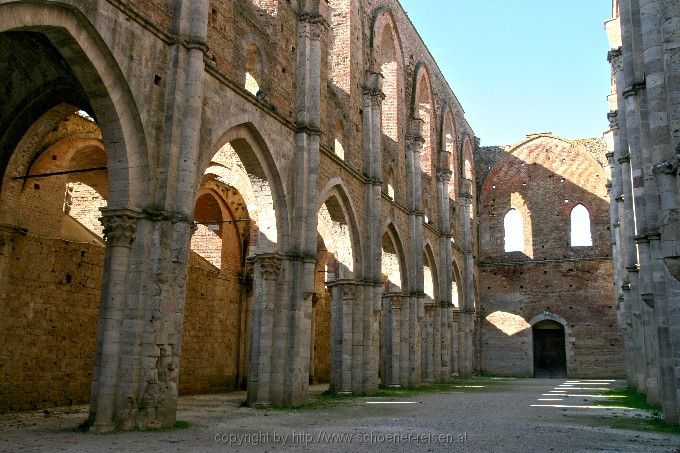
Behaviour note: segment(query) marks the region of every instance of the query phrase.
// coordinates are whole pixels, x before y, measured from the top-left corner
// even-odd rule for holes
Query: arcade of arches
[[[49,2],[0,0],[0,379],[0,412],[88,403],[93,432],[169,427],[175,423],[178,395],[247,389],[247,404],[299,406],[307,402],[310,383],[328,383],[332,392],[372,394],[381,386],[415,386],[485,372],[533,375],[538,368],[574,376],[619,373],[619,344],[611,285],[612,265],[606,237],[608,203],[605,171],[580,146],[552,136],[535,137],[508,153],[481,149],[455,95],[397,0],[261,1],[156,1]],[[559,274],[580,284],[595,273],[600,285],[580,289],[568,308],[555,301],[570,290],[521,291],[521,273],[535,273],[537,281]],[[561,179],[578,197],[554,201],[556,212],[539,213],[540,188],[523,189],[527,166],[554,185]],[[503,244],[503,217],[514,208],[523,242],[506,254]],[[569,216],[593,221],[577,237],[593,244],[569,247]],[[573,150],[575,165],[566,167],[550,157]],[[539,227],[557,212],[562,229]],[[499,363],[498,351],[506,348],[506,363]],[[605,323],[607,338],[596,338]]]

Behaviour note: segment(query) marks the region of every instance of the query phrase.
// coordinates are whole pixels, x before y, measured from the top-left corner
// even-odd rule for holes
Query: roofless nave
[[[0,203],[0,410],[7,411],[89,402],[92,427],[97,432],[173,425],[178,394],[217,392],[247,387],[250,405],[300,405],[306,401],[310,382],[329,382],[333,392],[372,394],[380,385],[411,386],[484,372],[489,342],[520,341],[527,376],[545,364],[529,357],[556,328],[566,339],[564,369],[548,369],[574,376],[589,372],[586,356],[608,373],[622,373],[615,322],[612,283],[557,292],[556,300],[574,293],[573,304],[588,304],[607,319],[582,335],[572,326],[585,321],[566,307],[532,303],[536,296],[513,286],[506,291],[526,298],[527,313],[513,313],[526,323],[517,332],[496,338],[506,325],[484,310],[489,264],[478,256],[478,238],[490,237],[477,184],[492,184],[479,175],[481,150],[462,108],[397,0],[278,1],[274,0],[126,1],[122,0],[52,2],[0,1],[0,132],[2,182]],[[575,206],[582,205],[593,220],[592,248],[572,249],[552,278],[588,279],[589,267],[580,265],[595,252],[611,270],[607,235],[601,231],[607,164],[594,171],[603,179],[594,196],[579,186],[578,173],[561,173],[583,198],[560,207],[566,220]],[[536,135],[537,156],[531,157],[559,177],[561,170],[546,163],[557,149],[573,147],[575,167],[596,158],[598,146]],[[539,239],[522,252],[487,249],[509,259],[517,274],[537,263]],[[531,216],[528,197],[521,202],[509,192],[500,204]],[[604,328],[614,341],[598,342],[589,332]],[[505,304],[495,311],[512,312]]]

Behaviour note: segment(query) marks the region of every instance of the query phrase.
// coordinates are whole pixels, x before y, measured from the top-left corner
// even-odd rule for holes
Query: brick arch
[[[539,135],[531,136],[512,147],[508,152],[506,156],[497,163],[494,166],[488,174],[485,180],[480,193],[480,197],[484,195],[493,185],[493,181],[506,165],[514,159],[517,159],[517,152],[527,145],[535,141],[542,139],[546,139],[557,142],[563,143],[566,145],[571,145],[571,142],[565,139],[551,135],[546,135],[543,134]],[[590,155],[586,153],[581,153],[582,157],[591,160],[591,163],[597,165],[597,167],[602,168],[602,165]]]
[[[381,44],[381,40],[386,27],[391,36],[396,61],[402,75],[405,66],[403,54],[401,40],[393,13],[390,8],[382,7],[375,11],[373,16],[370,46],[371,50],[371,61],[374,72],[379,72],[379,66],[375,66],[380,62]]]
[[[196,198],[197,202],[203,195],[210,195],[215,199],[220,209],[220,220],[230,219],[239,221],[234,223],[221,225],[220,230],[220,235],[225,239],[223,233],[228,229],[233,229],[235,235],[238,239],[236,247],[240,261],[239,265],[243,265],[248,254],[253,249],[249,246],[251,243],[251,231],[257,231],[256,225],[247,208],[247,203],[241,193],[233,186],[226,184],[222,178],[212,174],[207,174],[201,185]],[[194,216],[194,220],[199,221],[195,211]]]
[[[392,11],[388,8],[380,8],[375,11],[372,26],[370,47],[371,51],[371,72],[383,74],[382,89],[385,95],[382,107],[382,131],[384,135],[398,145],[401,139],[401,130],[403,126],[403,113],[405,109],[404,81],[405,65],[400,35]]]
[[[147,184],[150,180],[148,158],[145,137],[137,106],[126,79],[108,47],[94,27],[78,9],[61,2],[39,3],[22,1],[0,5],[0,33],[14,30],[37,33],[45,37],[66,62],[82,88],[101,129],[107,156],[107,164],[111,186],[108,203],[110,208],[141,208],[148,203],[150,189]],[[43,105],[35,111],[43,113],[62,103],[62,99],[45,99]]]
[[[231,146],[247,174],[253,188],[258,188],[260,193],[252,199],[258,204],[258,212],[257,219],[261,232],[266,231],[264,241],[257,240],[258,252],[286,251],[290,229],[289,224],[288,207],[286,202],[285,191],[270,147],[254,125],[248,122],[228,127],[219,137],[212,146],[209,153],[202,153],[198,167],[199,175],[203,174],[208,170],[215,155],[226,147]],[[199,189],[195,186],[194,193]],[[201,181],[200,177],[195,180]]]
[[[362,265],[364,260],[362,256],[361,237],[356,216],[356,210],[352,201],[348,194],[349,193],[345,184],[340,178],[333,178],[320,193],[320,203],[317,212],[325,204],[333,221],[347,225],[349,232],[349,238],[341,244],[343,246],[350,246],[353,259],[353,276],[359,276],[363,274],[363,270]],[[323,238],[327,245],[330,238]],[[349,242],[347,245],[344,242]]]
[[[411,104],[411,116],[423,120],[421,134],[424,141],[423,149],[421,153],[421,170],[429,176],[432,176],[434,163],[433,156],[436,152],[435,134],[436,114],[430,74],[428,68],[424,63],[420,62],[416,66],[413,83],[413,88]]]

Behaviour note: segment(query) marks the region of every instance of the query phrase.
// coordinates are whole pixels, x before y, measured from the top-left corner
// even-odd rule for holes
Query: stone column
[[[451,202],[449,196],[450,181],[453,173],[448,167],[449,157],[449,152],[442,151],[440,160],[446,164],[437,173],[439,196],[439,210],[440,252],[443,259],[443,274],[440,280],[442,288],[437,318],[437,342],[435,346],[436,361],[435,368],[435,379],[439,381],[449,380],[451,372],[450,358],[451,354],[451,338],[453,334],[450,330],[452,326],[449,314],[453,302],[451,289],[453,277],[453,252],[452,243],[453,233],[451,229]]]
[[[424,142],[422,135],[423,120],[419,118],[412,118],[410,132],[407,138],[407,173],[410,186],[408,193],[409,223],[410,263],[409,267],[411,268],[409,287],[410,293],[408,325],[409,351],[408,357],[409,365],[409,373],[408,382],[410,386],[420,386],[422,379],[422,347],[423,343],[422,332],[424,313],[425,295],[424,291],[423,228],[424,214],[422,208],[422,182],[421,153]]]
[[[618,159],[621,175],[623,191],[623,218],[621,224],[623,256],[626,267],[622,285],[624,296],[631,311],[632,328],[634,333],[633,345],[635,349],[633,353],[639,358],[636,364],[636,386],[642,393],[647,393],[648,373],[649,360],[645,344],[649,344],[649,331],[645,329],[642,318],[642,300],[639,292],[638,275],[637,252],[635,241],[635,232],[634,214],[629,156],[627,154]]]
[[[284,282],[287,295],[278,313],[275,334],[284,349],[280,357],[276,357],[275,364],[282,367],[280,377],[274,374],[272,382],[272,399],[281,392],[281,404],[294,406],[304,404],[308,397],[310,332],[312,311],[311,300],[314,289],[314,272],[316,261],[317,242],[318,178],[319,170],[321,83],[321,38],[328,26],[323,14],[315,5],[306,5],[298,18],[297,63],[297,98],[295,116],[296,128],[295,145],[291,166],[289,193],[291,217],[293,221],[286,257],[286,274]],[[320,6],[328,5],[320,1]]]
[[[364,187],[364,214],[366,229],[364,237],[364,246],[363,293],[365,298],[361,309],[363,313],[361,363],[357,364],[364,392],[371,393],[377,391],[378,385],[379,355],[379,334],[378,329],[380,312],[382,308],[382,281],[381,268],[382,246],[382,214],[381,210],[382,200],[382,103],[385,97],[382,91],[383,75],[377,72],[369,72],[363,91],[363,165],[365,178]]]
[[[127,424],[126,414],[118,412],[120,395],[121,367],[121,356],[125,353],[123,332],[127,306],[128,286],[128,275],[131,248],[135,239],[139,214],[131,211],[108,211],[101,219],[104,226],[104,235],[106,243],[106,250],[101,293],[96,352],[91,395],[90,419],[93,431],[100,433],[108,432]]]
[[[648,202],[648,227],[647,238],[650,249],[649,277],[651,294],[647,296],[653,308],[660,390],[660,397],[665,419],[673,423],[680,423],[680,399],[678,379],[680,372],[680,319],[673,315],[673,306],[680,304],[680,288],[674,279],[669,278],[664,259],[670,256],[678,256],[680,240],[678,213],[678,199],[677,166],[680,137],[680,114],[674,101],[680,93],[680,89],[675,81],[680,77],[680,70],[675,63],[680,57],[678,48],[677,27],[669,24],[676,24],[680,18],[677,2],[654,0],[640,0],[639,36],[642,44],[640,54],[647,83],[641,98],[642,108],[641,123],[648,140],[645,156],[645,192]],[[668,45],[674,42],[676,47]]]
[[[278,398],[274,398],[272,394],[272,381],[278,381],[279,383],[283,380],[281,367],[274,367],[274,353],[278,356],[286,352],[280,347],[281,339],[275,339],[275,318],[283,296],[280,292],[282,286],[281,281],[282,258],[274,254],[263,254],[255,257],[254,274],[255,287],[253,296],[250,322],[252,331],[258,335],[251,335],[250,353],[251,359],[248,374],[248,402],[252,405],[266,406],[273,402],[281,403],[281,388],[278,389]]]
[[[177,0],[173,3],[172,41],[169,46],[164,108],[160,117],[162,132],[156,165],[159,171],[150,188],[155,197],[146,208],[102,210],[107,242],[97,351],[93,381],[90,419],[94,430],[101,432],[118,429],[171,427],[175,422],[187,265],[197,178],[196,168],[203,101],[204,54],[206,50],[208,0],[185,2]]]
[[[617,301],[617,315],[618,325],[621,332],[624,345],[624,370],[629,381],[633,383],[635,370],[632,362],[631,351],[630,330],[628,326],[631,322],[629,316],[631,308],[626,306],[622,291],[622,276],[626,269],[623,265],[620,235],[620,225],[619,221],[620,211],[619,206],[622,202],[621,173],[613,151],[618,145],[619,135],[617,117],[617,112],[613,111],[608,114],[610,130],[605,134],[609,151],[606,156],[609,164],[611,181],[608,185],[610,204],[611,233],[614,274],[614,289]]]
[[[351,394],[353,390],[353,359],[354,321],[353,317],[355,304],[357,299],[356,288],[356,282],[348,280],[336,280],[330,285],[332,293],[331,326],[331,336],[332,340],[331,361],[332,366],[331,379],[331,390],[339,394]]]
[[[383,339],[382,354],[383,368],[382,382],[383,386],[394,387],[400,387],[402,382],[400,369],[401,363],[400,357],[401,353],[401,327],[402,295],[398,293],[389,293],[383,295]]]
[[[628,144],[629,148],[628,163],[630,167],[633,203],[635,207],[635,242],[637,246],[637,271],[634,277],[637,281],[635,286],[642,301],[640,311],[642,327],[645,337],[644,345],[647,370],[645,388],[649,402],[653,404],[659,404],[658,371],[657,363],[656,338],[652,311],[653,297],[651,286],[650,262],[651,258],[650,244],[647,237],[649,226],[648,217],[650,213],[648,206],[648,196],[656,193],[655,189],[650,188],[649,182],[645,182],[645,156],[648,152],[646,131],[643,123],[646,112],[644,105],[644,82],[635,82],[623,91],[624,105],[626,109],[622,112],[626,115]]]
[[[468,376],[472,374],[474,369],[473,359],[474,355],[474,340],[473,336],[476,312],[475,307],[474,272],[474,256],[472,246],[472,237],[471,212],[473,199],[470,191],[473,190],[471,181],[464,181],[466,190],[460,195],[460,202],[463,224],[463,229],[465,258],[464,283],[465,296],[462,303],[459,330],[460,334],[459,343],[459,371],[462,376]]]

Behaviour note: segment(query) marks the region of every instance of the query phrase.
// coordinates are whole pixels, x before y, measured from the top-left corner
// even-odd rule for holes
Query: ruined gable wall
[[[567,363],[569,375],[575,377],[619,376],[622,371],[621,340],[617,328],[615,299],[611,283],[613,276],[608,216],[609,202],[605,186],[606,178],[604,170],[589,151],[599,149],[596,142],[585,140],[570,142],[550,136],[539,136],[529,140],[509,153],[507,148],[499,147],[480,150],[488,152],[486,158],[478,159],[479,165],[490,167],[480,198],[480,290],[483,320],[481,337],[482,371],[493,374],[528,375],[533,374],[533,347],[530,321],[543,313],[555,314],[565,320],[570,331]],[[570,214],[573,207],[581,202],[590,211],[593,247],[570,247]],[[520,210],[524,217],[525,233],[525,251],[505,253],[504,248],[504,216],[511,207]]]

